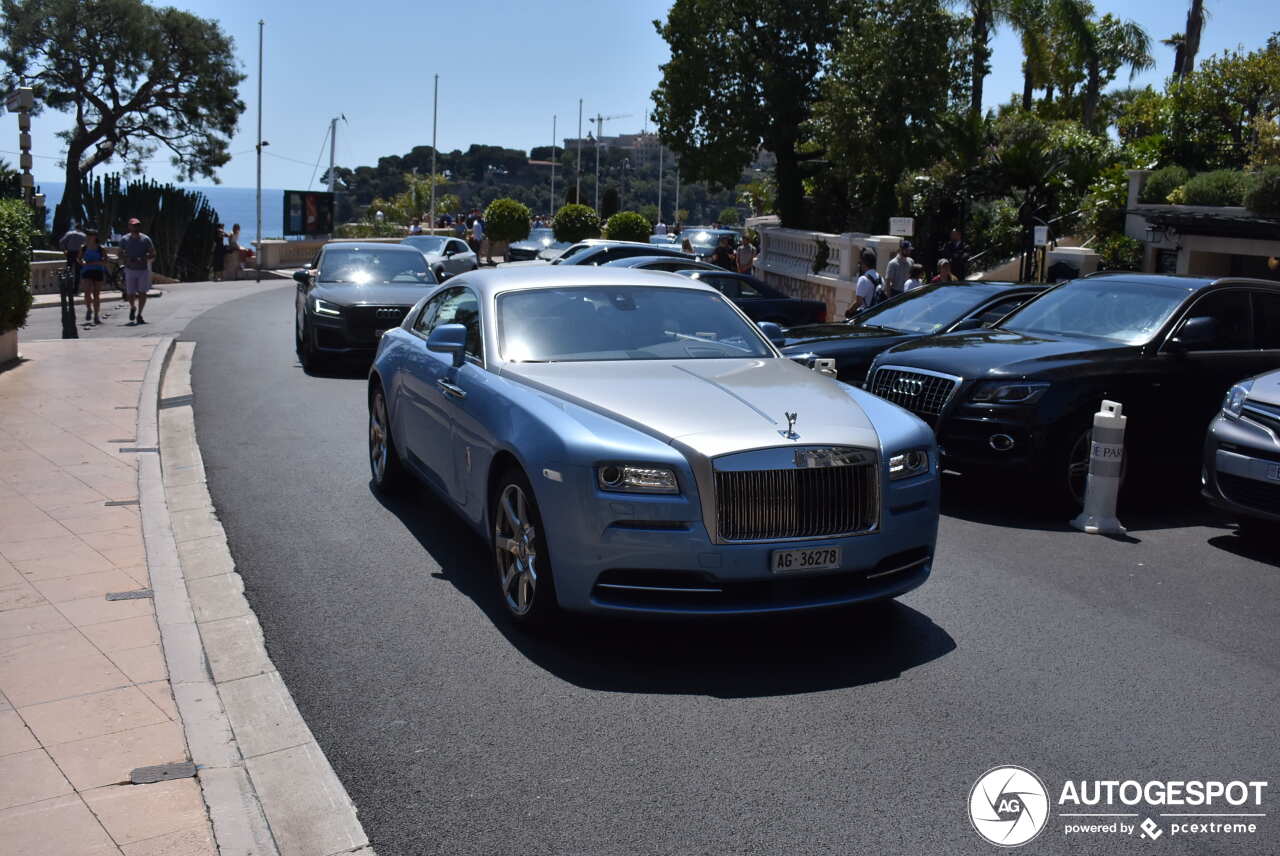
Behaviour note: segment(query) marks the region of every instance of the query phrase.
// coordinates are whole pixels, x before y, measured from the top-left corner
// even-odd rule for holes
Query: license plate
[[[790,573],[840,568],[841,548],[820,548],[816,549],[776,550],[771,553],[771,568],[774,573]]]
[[[1267,466],[1266,475],[1269,480],[1280,481],[1280,464],[1271,464]]]

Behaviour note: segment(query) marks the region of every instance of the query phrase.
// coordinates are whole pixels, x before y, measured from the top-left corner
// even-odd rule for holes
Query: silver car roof
[[[487,301],[497,294],[512,291],[554,287],[635,286],[693,289],[719,294],[715,289],[684,277],[678,277],[666,272],[602,266],[568,266],[530,265],[469,272],[449,279],[443,287],[462,285],[469,286]]]

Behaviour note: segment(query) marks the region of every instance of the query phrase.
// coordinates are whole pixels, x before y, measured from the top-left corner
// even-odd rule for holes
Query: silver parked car
[[[422,252],[435,276],[439,280],[479,268],[478,257],[461,238],[433,235],[412,235],[403,239],[402,243],[412,246]]]
[[[1264,529],[1268,530],[1273,543],[1280,543],[1276,537],[1280,521],[1280,370],[1244,380],[1232,386],[1225,398],[1221,411],[1211,424],[1206,438],[1203,471],[1203,493],[1210,503],[1238,518],[1241,534],[1262,538]]]

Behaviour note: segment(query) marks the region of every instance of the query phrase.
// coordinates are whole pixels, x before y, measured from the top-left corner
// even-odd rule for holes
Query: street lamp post
[[[596,162],[595,181],[595,203],[594,207],[597,215],[599,217],[600,209],[600,140],[603,118],[599,113],[596,118],[597,128],[595,143]]]
[[[430,224],[431,234],[435,234],[435,229],[437,224],[436,213],[436,184],[435,180],[436,168],[437,129],[438,107],[438,81],[439,75],[435,73],[434,78],[433,111],[433,124],[431,170],[431,191],[430,214],[431,220]]]
[[[265,22],[260,18],[259,25],[258,82],[257,143],[256,186],[256,281],[261,283],[262,261],[262,151],[263,146],[262,135],[262,103],[263,81],[262,77],[263,61],[263,34]]]
[[[554,217],[555,213],[555,178],[556,156],[557,116],[553,114],[553,134],[551,152],[551,186],[549,212],[550,216]]]
[[[581,167],[582,145],[582,120],[583,100],[579,98],[577,150],[577,154],[575,194],[575,202],[580,204],[580,189]]]

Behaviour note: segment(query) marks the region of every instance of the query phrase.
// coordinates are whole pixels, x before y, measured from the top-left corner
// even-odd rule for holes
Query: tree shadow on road
[[[828,691],[890,680],[915,667],[943,657],[957,646],[951,636],[924,614],[897,601],[776,616],[652,620],[566,616],[554,630],[535,637],[513,625],[499,599],[486,544],[448,507],[421,488],[397,497],[374,496],[398,518],[442,568],[438,575],[474,601],[512,645],[533,662],[564,680],[581,687],[611,692],[702,695],[724,698],[749,698]]]

